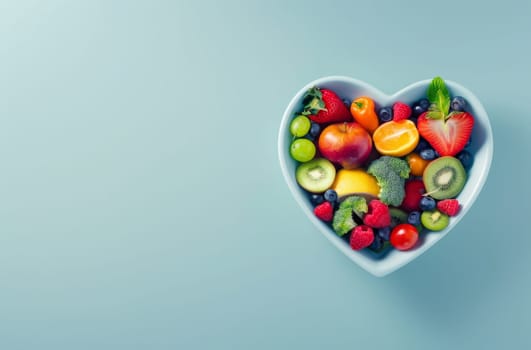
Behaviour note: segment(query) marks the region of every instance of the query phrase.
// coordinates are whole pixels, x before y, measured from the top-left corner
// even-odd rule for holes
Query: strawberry
[[[466,145],[471,135],[474,124],[474,119],[472,115],[466,112],[461,112],[449,115],[448,120],[438,119],[431,119],[427,116],[429,112],[425,112],[418,118],[417,125],[418,130],[421,136],[428,141],[433,148],[438,152],[440,156],[454,156],[460,152]]]
[[[429,110],[419,116],[417,123],[417,128],[420,134],[435,150],[441,156],[454,156],[464,148],[470,137],[474,124],[474,118],[469,112],[456,111],[450,112],[450,94],[442,78],[437,77],[433,79],[428,88],[427,93],[428,98],[431,104]]]
[[[402,102],[396,102],[393,106],[393,121],[398,121],[408,119],[411,115],[412,111],[410,107],[406,104]]]
[[[437,209],[443,213],[448,215],[451,216],[456,216],[459,211],[460,207],[459,203],[457,199],[446,199],[439,201],[437,204]]]
[[[328,89],[320,89],[316,87],[312,87],[304,96],[304,111],[301,113],[308,116],[313,121],[320,124],[326,124],[336,122],[343,122],[352,121],[353,119],[349,111],[343,102],[336,93]]]
[[[327,201],[320,204],[314,208],[314,213],[317,217],[323,221],[327,222],[331,221],[333,217],[334,211],[333,205],[329,202]]]

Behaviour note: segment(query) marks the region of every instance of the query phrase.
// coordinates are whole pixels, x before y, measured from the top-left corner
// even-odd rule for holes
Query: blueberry
[[[334,203],[337,201],[338,197],[337,192],[334,190],[330,189],[324,192],[324,199],[329,202]]]
[[[392,120],[393,116],[393,111],[391,107],[382,107],[378,112],[378,116],[380,120],[380,122],[387,122]]]
[[[415,149],[415,150],[416,153],[420,153],[422,150],[430,147],[428,142],[425,139],[421,138],[420,138],[418,143]]]
[[[451,109],[454,111],[464,111],[465,109],[466,103],[465,99],[461,96],[456,96],[452,99],[451,104]]]
[[[419,116],[423,113],[427,111],[427,109],[422,108],[420,105],[416,104],[413,108],[413,115],[418,117]]]
[[[436,152],[431,148],[426,148],[422,150],[421,150],[419,154],[421,158],[425,159],[426,160],[432,160],[436,158]]]
[[[384,242],[383,241],[381,237],[377,236],[375,236],[373,241],[369,247],[372,250],[376,252],[380,251],[383,247]]]
[[[429,100],[425,98],[422,98],[418,103],[419,106],[426,111],[428,110],[431,104]]]
[[[321,130],[321,129],[320,125],[314,122],[311,122],[311,126],[310,128],[309,135],[310,135],[315,138],[318,136]]]
[[[385,241],[388,241],[390,238],[391,227],[388,226],[383,228],[377,229],[376,236],[378,236]]]
[[[324,202],[324,198],[323,195],[317,194],[312,194],[310,198],[311,203],[316,206]]]
[[[342,100],[345,105],[346,105],[349,109],[351,105],[351,101],[348,99],[344,99]]]
[[[463,150],[457,155],[457,159],[462,162],[463,167],[467,170],[472,166],[473,162],[473,158],[472,154],[468,151],[467,150]]]
[[[424,211],[430,211],[436,208],[436,203],[434,199],[430,197],[423,196],[420,201],[419,205],[421,210]]]
[[[414,226],[420,225],[420,216],[421,216],[419,211],[413,211],[409,213],[407,220],[408,223]]]

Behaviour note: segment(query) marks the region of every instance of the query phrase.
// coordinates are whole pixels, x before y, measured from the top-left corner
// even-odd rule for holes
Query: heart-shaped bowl
[[[466,214],[477,198],[487,179],[493,155],[493,137],[491,127],[487,113],[479,100],[473,93],[464,87],[454,82],[446,80],[446,84],[452,96],[462,96],[467,100],[468,110],[475,118],[475,123],[471,138],[470,150],[474,157],[474,162],[468,173],[468,178],[463,189],[457,198],[462,206],[458,216],[451,218],[448,226],[443,231],[423,233],[421,241],[414,249],[407,251],[389,250],[384,253],[377,254],[367,249],[359,251],[352,250],[347,242],[336,234],[331,228],[314,216],[313,209],[307,194],[297,183],[295,177],[295,171],[298,163],[291,158],[289,150],[292,139],[289,129],[289,124],[294,115],[302,111],[302,100],[306,91],[312,87],[327,88],[337,93],[340,98],[350,100],[365,95],[371,97],[375,102],[376,108],[384,106],[390,106],[397,101],[401,101],[410,105],[421,99],[426,97],[426,92],[431,80],[425,80],[414,83],[391,95],[387,95],[374,87],[362,81],[347,77],[337,76],[331,76],[318,79],[311,82],[299,90],[289,103],[283,115],[280,126],[278,140],[278,151],[281,170],[289,188],[295,199],[309,219],[325,237],[329,239],[341,252],[364,269],[376,276],[384,276],[398,269],[416,258],[429,249],[452,230]]]

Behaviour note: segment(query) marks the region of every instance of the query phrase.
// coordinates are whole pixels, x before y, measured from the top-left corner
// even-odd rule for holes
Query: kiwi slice
[[[445,214],[436,209],[431,211],[424,211],[421,215],[421,222],[423,226],[430,230],[434,231],[438,231],[442,230],[448,226],[449,222],[449,217]]]
[[[453,198],[459,194],[464,187],[467,177],[464,167],[458,159],[450,156],[443,156],[430,162],[425,169],[423,175],[423,180],[427,194],[436,199],[442,199]]]
[[[299,185],[306,190],[313,193],[321,193],[327,190],[331,186],[334,181],[336,173],[336,170],[333,164],[328,160],[324,158],[317,158],[299,165],[296,170],[296,180]]]

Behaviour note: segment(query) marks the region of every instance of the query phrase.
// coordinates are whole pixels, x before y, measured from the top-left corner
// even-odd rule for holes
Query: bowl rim
[[[382,260],[372,259],[372,263],[362,252],[351,250],[341,238],[334,234],[326,224],[316,218],[309,209],[308,202],[301,195],[302,190],[290,180],[291,176],[286,165],[288,161],[292,161],[289,155],[285,134],[287,127],[295,108],[301,100],[303,95],[309,88],[333,83],[345,83],[375,93],[374,100],[396,100],[400,96],[414,89],[427,86],[433,79],[426,79],[415,82],[404,87],[390,95],[369,84],[364,81],[346,76],[333,75],[323,77],[313,80],[297,91],[290,101],[283,114],[278,132],[278,156],[283,177],[296,201],[310,220],[327,239],[338,249],[350,259],[375,276],[382,277],[401,268],[428,250],[453,229],[466,214],[476,200],[487,180],[491,167],[494,150],[493,132],[488,114],[480,101],[474,93],[467,88],[454,81],[445,79],[446,84],[450,90],[458,90],[464,93],[469,104],[473,105],[475,110],[474,119],[479,119],[486,132],[485,152],[486,162],[472,191],[472,195],[468,199],[470,205],[463,208],[460,213],[435,241],[430,244],[424,244],[411,251],[399,252],[408,257],[393,265],[377,263]]]

